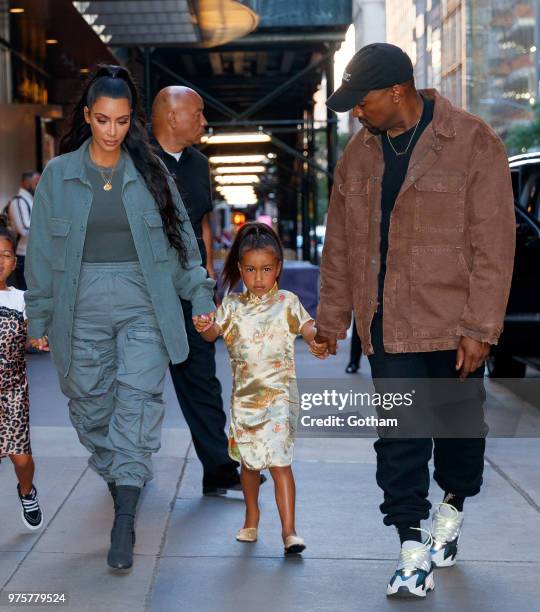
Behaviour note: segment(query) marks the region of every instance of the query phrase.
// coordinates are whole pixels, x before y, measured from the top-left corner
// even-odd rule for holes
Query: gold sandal
[[[237,541],[246,542],[257,542],[257,533],[258,529],[255,527],[253,528],[242,528],[237,532],[236,539]]]

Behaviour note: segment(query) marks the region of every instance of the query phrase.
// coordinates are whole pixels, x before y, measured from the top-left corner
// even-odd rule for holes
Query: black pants
[[[352,333],[351,337],[350,352],[350,363],[355,363],[353,364],[359,365],[362,353],[362,348],[360,339],[357,331],[355,318],[353,318]]]
[[[459,496],[466,497],[476,495],[480,490],[483,475],[485,438],[385,438],[377,439],[374,446],[377,457],[376,480],[384,494],[384,501],[380,506],[386,525],[411,524],[428,518],[431,505],[428,498],[430,480],[428,464],[433,452],[434,466],[434,479],[443,491],[449,491]],[[390,354],[384,351],[382,337],[382,314],[377,313],[372,322],[371,331],[374,354],[369,356],[373,379],[423,378],[453,378],[457,376],[455,368],[456,350],[419,353]],[[468,403],[467,409],[476,411],[478,419],[483,421],[483,405],[484,393],[476,401]],[[480,379],[478,383],[482,389],[483,366],[469,376]]]
[[[227,448],[228,442],[224,431],[226,419],[223,407],[221,384],[216,376],[215,349],[214,343],[207,343],[195,329],[192,320],[192,309],[190,301],[181,300],[190,350],[188,359],[180,364],[170,364],[170,371],[179,403],[191,433],[196,453],[203,466],[205,475],[210,476],[235,470],[239,465],[230,459]]]

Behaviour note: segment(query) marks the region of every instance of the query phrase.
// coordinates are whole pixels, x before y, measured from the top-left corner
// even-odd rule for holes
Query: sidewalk
[[[528,611],[537,608],[537,578],[540,571],[540,445],[537,439],[488,439],[484,488],[480,495],[466,502],[466,520],[457,567],[437,571],[435,592],[422,604],[387,600],[384,593],[397,556],[398,540],[394,530],[383,526],[378,508],[382,496],[375,482],[373,439],[298,439],[295,466],[298,493],[297,528],[309,546],[301,559],[284,559],[271,482],[261,487],[262,511],[259,541],[252,545],[236,542],[234,536],[242,521],[242,502],[240,492],[221,498],[201,497],[202,471],[193,451],[188,431],[179,413],[169,382],[166,394],[168,405],[162,449],[155,459],[155,478],[144,490],[139,511],[134,569],[121,577],[109,571],[105,561],[112,518],[112,504],[106,487],[86,465],[86,455],[66,417],[65,401],[59,394],[48,356],[31,358],[33,443],[38,469],[37,480],[47,525],[37,533],[25,531],[20,518],[13,471],[6,460],[0,465],[0,587],[8,591],[69,592],[69,604],[60,609],[83,611],[234,611],[382,611],[400,608],[445,611]],[[315,362],[299,344],[298,376],[345,377],[346,346],[333,362]],[[226,398],[230,390],[225,353],[221,342],[218,346],[218,364]],[[491,389],[491,401],[508,404],[508,394]],[[432,502],[440,501],[442,492],[432,485]],[[362,361],[363,375],[367,376],[367,361]],[[1,612],[18,608],[0,605]],[[533,415],[539,408],[527,407]]]

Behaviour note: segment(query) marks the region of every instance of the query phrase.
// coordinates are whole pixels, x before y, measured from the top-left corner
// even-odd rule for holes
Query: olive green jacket
[[[56,366],[66,376],[71,362],[71,339],[76,298],[88,217],[93,197],[91,185],[85,174],[84,155],[91,141],[87,140],[78,150],[55,158],[48,163],[39,182],[35,195],[25,267],[25,275],[28,287],[25,297],[30,337],[38,338],[48,334]],[[130,157],[127,153],[123,180],[122,197],[142,270],[170,359],[174,364],[185,360],[189,352],[183,314],[179,297],[192,302],[194,316],[215,310],[213,299],[214,280],[210,279],[202,266],[198,246],[187,214],[174,182],[170,178],[169,185],[182,222],[181,235],[187,248],[188,262],[185,268],[181,266],[176,251],[169,244],[156,203]]]

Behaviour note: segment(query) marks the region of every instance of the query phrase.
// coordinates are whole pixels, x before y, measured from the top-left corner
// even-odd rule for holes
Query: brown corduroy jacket
[[[511,283],[515,243],[515,217],[511,181],[506,152],[500,139],[482,120],[454,106],[434,90],[424,90],[422,94],[435,100],[433,120],[421,136],[412,154],[407,174],[391,215],[384,294],[383,338],[385,350],[390,353],[417,352],[456,349],[461,335],[495,345],[501,332]],[[337,165],[329,210],[321,266],[320,302],[317,317],[318,331],[327,337],[344,338],[354,309],[358,331],[365,354],[373,354],[370,332],[371,321],[377,308],[378,278],[380,263],[381,186],[384,167],[381,138],[363,129],[351,139]]]

